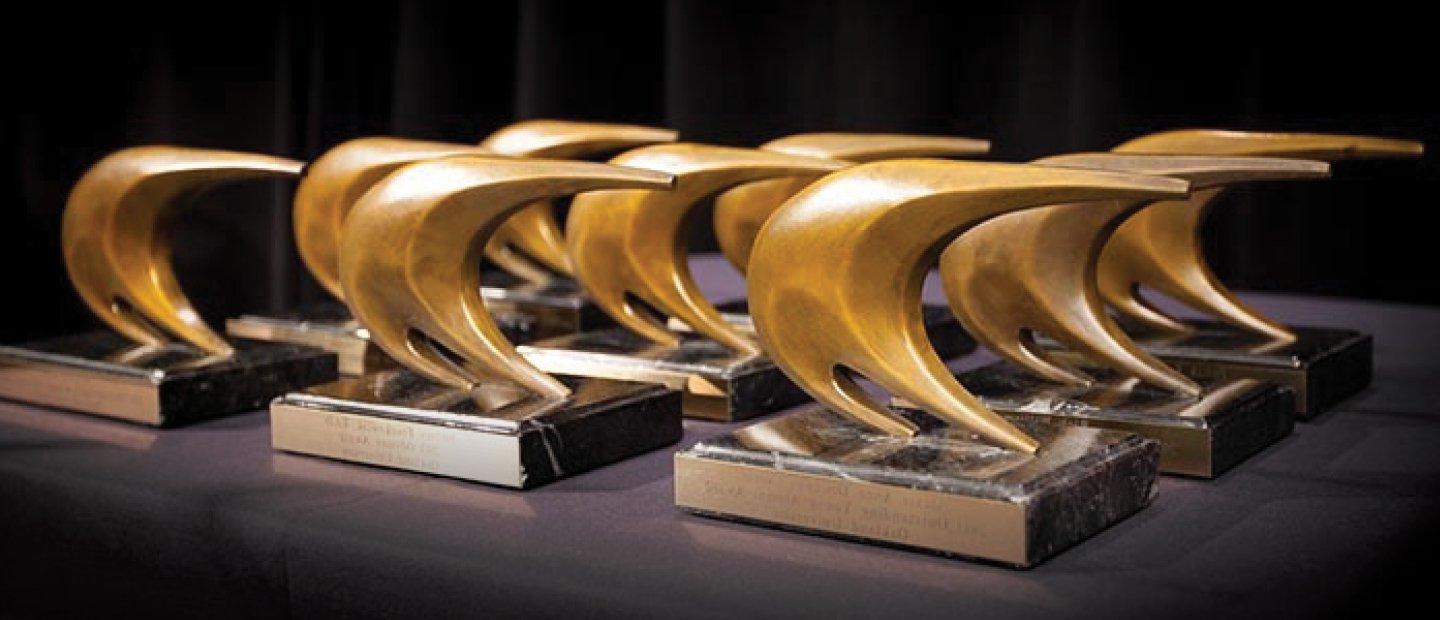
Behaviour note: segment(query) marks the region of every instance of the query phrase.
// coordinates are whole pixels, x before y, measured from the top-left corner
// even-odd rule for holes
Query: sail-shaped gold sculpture
[[[940,257],[940,272],[948,301],[969,333],[993,352],[1047,380],[1078,385],[1088,385],[1093,379],[1036,344],[1032,332],[1044,333],[1092,364],[1108,367],[1180,395],[1200,396],[1200,385],[1140,348],[1108,316],[1096,282],[1096,264],[1107,239],[1124,220],[1149,204],[1145,200],[1060,204],[998,216],[961,236]],[[1328,164],[1314,161],[1248,157],[1158,156],[1087,153],[1043,158],[1035,164],[1160,175],[1189,180],[1193,190],[1202,191],[1242,182],[1282,179],[1322,178],[1328,174]]]
[[[1199,191],[1186,200],[1158,201],[1126,220],[1108,242],[1100,258],[1098,273],[1101,294],[1111,307],[1153,329],[1172,334],[1190,333],[1191,327],[1161,311],[1140,296],[1139,289],[1147,286],[1220,320],[1279,342],[1292,342],[1296,337],[1288,328],[1254,310],[1238,298],[1214,275],[1205,259],[1199,231],[1213,203],[1224,191],[1223,186]],[[1423,144],[1409,140],[1329,134],[1254,132],[1195,129],[1160,132],[1136,138],[1113,149],[1118,153],[1141,154],[1263,156],[1336,161],[1358,159],[1417,157],[1423,153]]]
[[[904,134],[827,132],[790,135],[767,142],[760,149],[781,153],[862,163],[889,159],[931,157],[966,157],[989,153],[990,141],[963,137]],[[723,254],[741,273],[745,273],[756,235],[768,217],[786,200],[806,187],[815,179],[811,175],[788,178],[769,179],[742,184],[719,195],[715,201],[714,228],[718,244]]]
[[[91,167],[73,187],[64,211],[61,242],[66,270],[81,299],[111,330],[73,334],[14,346],[0,346],[0,397],[100,415],[158,427],[167,427],[253,409],[289,390],[331,380],[336,376],[336,356],[316,349],[242,340],[226,341],[205,322],[182,290],[172,264],[173,223],[178,212],[213,186],[244,180],[295,177],[301,172],[302,162],[262,154],[173,146],[142,146],[117,150]]]
[[[1062,202],[1177,198],[1186,195],[1188,182],[1162,177],[1024,165],[971,163],[934,160],[895,160],[854,166],[823,178],[784,204],[763,227],[749,264],[750,308],[764,349],[788,376],[824,405],[892,435],[909,436],[916,432],[915,424],[880,404],[857,384],[849,371],[857,372],[924,410],[1003,448],[1028,453],[1036,451],[1036,441],[985,407],[953,377],[925,338],[919,303],[924,276],[946,246],[966,230],[1002,213]],[[996,282],[997,290],[1014,289],[1013,283]]]
[[[182,292],[171,265],[169,221],[181,200],[215,184],[268,177],[294,177],[303,166],[299,161],[258,154],[167,146],[132,147],[109,155],[89,169],[72,190],[64,212],[62,246],[69,277],[87,306],[109,326],[133,341],[153,346],[177,339],[212,355],[229,355],[235,349],[205,323]]]
[[[545,397],[563,397],[570,391],[561,383],[530,365],[514,349],[489,314],[480,293],[478,254],[507,216],[536,201],[601,189],[664,189],[671,185],[671,176],[660,172],[589,163],[473,157],[450,157],[409,164],[379,182],[357,202],[344,227],[339,270],[349,307],[377,345],[397,361],[437,383],[468,391],[484,380],[507,380]]]
[[[592,299],[622,326],[664,346],[678,346],[680,337],[665,327],[664,320],[638,301],[679,320],[697,332],[737,352],[752,356],[761,352],[751,336],[729,325],[699,290],[690,272],[686,239],[691,216],[702,201],[737,185],[777,177],[802,177],[811,179],[848,165],[840,161],[792,155],[761,150],[680,143],[646,147],[629,151],[613,159],[611,164],[665,172],[676,176],[675,189],[591,192],[575,198],[567,224],[576,277]]]

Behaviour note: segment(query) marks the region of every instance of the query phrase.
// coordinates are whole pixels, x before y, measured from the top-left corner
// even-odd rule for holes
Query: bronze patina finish
[[[479,146],[388,137],[368,137],[348,141],[332,148],[308,166],[295,195],[293,211],[295,238],[301,257],[315,279],[337,299],[345,299],[338,279],[338,252],[342,224],[357,200],[377,182],[404,164],[434,158],[492,153],[520,157],[555,158],[578,157],[659,141],[673,140],[674,134],[666,130],[624,125],[554,121],[526,121],[501,128]],[[562,273],[567,272],[563,252],[558,255],[551,248],[564,246],[548,206],[538,204],[517,215],[514,224],[507,222],[486,249],[486,256],[502,268],[526,280],[547,280],[549,272],[523,258],[527,254]]]
[[[768,142],[758,148],[776,152],[861,163],[900,158],[933,157],[966,157],[989,153],[990,141],[960,137],[898,134],[825,132],[790,135]],[[770,179],[743,184],[720,194],[715,200],[714,227],[720,248],[726,257],[741,273],[745,272],[756,234],[769,216],[786,200],[803,189],[814,179],[810,176]]]
[[[738,184],[778,177],[802,177],[811,179],[848,165],[841,161],[798,156],[761,150],[679,143],[646,147],[626,152],[612,160],[612,164],[673,174],[676,178],[674,190],[633,190],[584,193],[573,201],[567,231],[577,279],[594,302],[623,326],[661,345],[678,346],[680,337],[666,328],[663,320],[636,303],[637,299],[685,323],[693,330],[740,354],[755,355],[761,351],[751,337],[731,326],[701,294],[689,270],[685,239],[690,216],[700,202]]]
[[[1093,379],[1036,344],[1031,331],[1045,334],[1093,362],[1182,395],[1200,396],[1200,385],[1137,346],[1107,314],[1095,280],[1096,264],[1106,241],[1123,220],[1149,204],[1142,200],[1114,200],[1099,202],[1061,204],[1007,214],[982,223],[956,240],[940,257],[940,272],[949,303],[969,333],[993,352],[1043,378],[1061,383],[1088,385]],[[1035,162],[1042,165],[1161,175],[1188,180],[1196,191],[1240,182],[1300,178],[1322,178],[1328,174],[1328,164],[1305,160],[1240,157],[1160,156],[1085,153],[1044,158]]]
[[[343,228],[339,274],[352,313],[369,331],[371,339],[395,360],[439,384],[473,392],[486,380],[505,379],[543,397],[564,398],[570,389],[525,361],[503,335],[484,305],[476,266],[481,249],[509,215],[534,202],[587,191],[605,189],[663,189],[671,186],[671,176],[660,172],[581,162],[544,161],[463,155],[408,164],[383,179],[357,201]]]
[[[1099,289],[1105,301],[1120,312],[1164,333],[1189,334],[1193,328],[1159,311],[1139,295],[1139,286],[1149,287],[1230,324],[1281,342],[1292,342],[1296,337],[1288,328],[1250,308],[1223,285],[1207,265],[1200,238],[1200,228],[1212,204],[1225,188],[1215,187],[1196,192],[1188,200],[1156,201],[1124,222],[1103,249],[1098,266]],[[1423,153],[1423,145],[1413,141],[1360,136],[1296,133],[1272,133],[1212,130],[1176,130],[1142,136],[1116,147],[1114,152],[1138,154],[1260,156],[1336,161],[1354,159],[1417,157]]]
[[[898,436],[914,436],[917,426],[879,403],[856,383],[852,370],[950,424],[969,429],[984,440],[1004,448],[1033,454],[1038,442],[984,406],[956,380],[925,337],[920,298],[925,274],[945,247],[965,230],[1002,213],[1057,203],[1109,200],[1150,200],[1184,197],[1189,183],[1166,177],[1037,166],[910,159],[857,165],[825,177],[786,202],[762,228],[749,264],[749,300],[753,319],[766,352],[787,375],[821,403],[881,431]]]
[[[676,141],[678,133],[672,130],[638,125],[552,120],[528,120],[509,125],[493,133],[479,145],[501,155],[550,159],[585,159],[650,144]],[[553,273],[572,277],[573,271],[563,235],[556,221],[553,208],[549,202],[538,202],[514,214],[493,236],[485,253],[489,260],[512,274],[533,282],[547,282]]]
[[[63,216],[62,247],[69,277],[88,307],[111,328],[142,345],[159,345],[178,339],[210,355],[229,356],[235,350],[203,321],[181,290],[170,262],[171,236],[167,224],[181,200],[213,185],[247,179],[295,176],[301,171],[302,162],[259,154],[168,146],[149,146],[124,149],[108,156],[90,168],[72,189]]]

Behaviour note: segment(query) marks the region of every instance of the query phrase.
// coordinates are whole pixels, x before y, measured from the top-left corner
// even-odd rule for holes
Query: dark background
[[[66,280],[58,247],[60,215],[69,186],[96,159],[122,146],[159,142],[266,152],[308,160],[347,138],[377,133],[470,142],[517,118],[554,117],[664,124],[680,130],[685,139],[749,146],[786,133],[814,130],[867,130],[958,134],[992,139],[995,159],[1021,160],[1058,152],[1103,149],[1144,132],[1185,126],[1350,132],[1422,139],[1433,147],[1440,132],[1431,69],[1435,37],[1429,17],[1373,2],[1331,9],[1315,4],[1287,7],[1263,3],[665,2],[265,3],[196,4],[184,10],[48,3],[30,6],[24,19],[9,19],[3,44],[8,66],[0,169],[6,172],[0,265],[19,276],[0,324],[0,342],[81,329],[93,323]],[[1238,192],[1216,211],[1207,243],[1219,273],[1233,287],[1366,297],[1429,304],[1440,302],[1440,283],[1415,267],[1431,263],[1429,213],[1438,181],[1433,155],[1419,161],[1339,165],[1332,182],[1265,186]],[[258,184],[214,191],[181,218],[176,251],[182,282],[202,313],[214,320],[248,311],[275,311],[322,297],[296,259],[287,228],[291,184]]]

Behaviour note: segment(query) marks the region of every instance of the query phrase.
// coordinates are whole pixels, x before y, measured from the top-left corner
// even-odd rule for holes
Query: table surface
[[[1440,309],[1347,300],[1247,294],[1253,304],[1288,323],[1355,328],[1376,336],[1376,378],[1371,387],[1215,481],[1165,477],[1154,505],[1034,569],[1022,571],[685,515],[673,506],[672,452],[730,427],[689,421],[681,444],[526,492],[272,452],[265,411],[164,431],[0,401],[0,616],[49,616],[86,610],[247,617],[515,616],[524,615],[756,617],[868,616],[1159,617],[1318,615],[1416,605],[1435,571],[1426,565],[1440,546],[1434,528],[1440,505],[1440,365],[1431,356],[1440,340]],[[697,276],[712,299],[728,299],[744,291],[738,275],[713,256],[694,260]]]

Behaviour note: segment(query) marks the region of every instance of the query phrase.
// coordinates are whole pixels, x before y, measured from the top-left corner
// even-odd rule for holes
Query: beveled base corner
[[[1158,443],[1134,434],[1053,423],[1047,420],[1021,420],[1016,422],[1042,445],[1033,457],[984,444],[967,432],[939,427],[933,418],[911,411],[901,411],[922,426],[922,434],[908,440],[882,435],[817,405],[704,441],[675,455],[676,506],[694,514],[925,552],[994,562],[1021,568],[1035,566],[1150,504],[1157,492]]]
[[[1230,379],[1248,378],[1280,384],[1295,391],[1295,415],[1303,420],[1311,419],[1368,387],[1373,378],[1373,339],[1371,335],[1347,329],[1291,327],[1298,339],[1292,343],[1278,344],[1219,322],[1191,321],[1195,333],[1178,338],[1142,332],[1130,324],[1125,326],[1143,348],[1193,378]]]
[[[743,420],[785,409],[809,401],[809,397],[765,357],[742,358],[709,339],[686,336],[678,348],[662,347],[620,327],[548,339],[518,348],[534,366],[550,373],[658,383],[683,391],[685,417],[727,422]]]
[[[0,397],[159,427],[170,427],[259,408],[279,394],[336,379],[338,375],[336,355],[318,348],[238,339],[234,356],[216,359],[184,345],[174,344],[161,347],[141,347],[113,332],[98,331],[31,343],[17,347],[0,347]]]
[[[405,369],[393,369],[339,380],[277,398],[271,405],[272,444],[274,449],[343,461],[436,475],[520,489],[532,488],[678,442],[683,432],[679,393],[659,385],[584,378],[560,377],[574,392],[567,400],[541,399],[515,386],[489,385],[474,394],[439,386]]]
[[[395,368],[397,364],[368,338],[368,333],[351,316],[348,310],[341,303],[315,304],[296,312],[272,316],[246,315],[227,320],[226,331],[230,336],[270,342],[287,343],[316,347],[337,354],[340,374],[354,376]],[[515,312],[494,310],[492,316],[506,337],[513,342],[527,342],[535,338],[538,320],[534,317]]]
[[[950,359],[973,352],[977,344],[964,329],[954,314],[948,307],[938,305],[926,304],[922,308],[923,318],[928,338],[942,359]],[[748,312],[748,302],[744,298],[721,303],[716,306],[725,321],[736,328],[753,334],[755,330],[753,322]],[[667,324],[672,331],[689,331],[689,327],[682,322],[671,318]]]
[[[1249,379],[1197,379],[1205,392],[1198,398],[1178,396],[1106,370],[1086,367],[1081,368],[1097,380],[1091,387],[1059,385],[1039,379],[1008,362],[999,362],[959,374],[959,380],[990,408],[1013,420],[1049,419],[1059,423],[1132,432],[1157,441],[1161,444],[1160,472],[1204,478],[1215,478],[1291,433],[1294,426],[1294,391],[1276,384]]]

